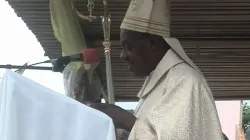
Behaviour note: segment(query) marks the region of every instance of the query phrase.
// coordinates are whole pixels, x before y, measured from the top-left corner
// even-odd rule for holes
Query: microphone
[[[87,69],[91,68],[91,65],[96,65],[96,67],[99,63],[100,62],[98,54],[96,49],[86,49],[82,51],[81,52],[81,53],[73,55],[67,56],[62,56],[57,59],[51,60],[52,66],[53,64],[52,70],[55,72],[62,72],[67,65],[71,62],[83,62],[85,67],[85,69]]]

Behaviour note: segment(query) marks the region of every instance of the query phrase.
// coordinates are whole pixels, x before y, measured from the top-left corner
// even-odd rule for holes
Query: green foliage
[[[243,112],[242,125],[244,132],[248,131],[246,130],[250,128],[250,107],[246,102],[244,103],[243,104]]]

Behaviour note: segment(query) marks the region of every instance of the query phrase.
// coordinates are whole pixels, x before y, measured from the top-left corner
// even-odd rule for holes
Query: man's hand
[[[113,119],[114,124],[116,128],[124,129],[128,131],[132,131],[131,130],[136,120],[136,117],[132,114],[125,110],[115,105],[110,104],[98,103],[91,103],[87,105],[102,112],[106,114]]]

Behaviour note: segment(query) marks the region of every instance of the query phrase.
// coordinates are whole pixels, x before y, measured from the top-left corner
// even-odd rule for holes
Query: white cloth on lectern
[[[18,74],[8,70],[1,81],[0,90],[0,140],[115,140],[115,129],[111,118],[101,112],[100,112],[82,104],[64,95],[56,93]]]

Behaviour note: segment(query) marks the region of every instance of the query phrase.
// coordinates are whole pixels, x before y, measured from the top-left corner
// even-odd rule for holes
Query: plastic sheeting
[[[115,134],[113,122],[108,116],[102,113],[76,101],[64,95],[52,91],[20,75],[11,71],[8,71],[3,78],[0,87],[0,140],[115,140]]]
[[[66,66],[63,72],[64,83],[64,87],[66,92],[66,95],[78,101],[83,103],[87,101],[89,102],[93,102],[99,100],[101,97],[100,93],[103,93],[104,91],[100,80],[98,77],[96,72],[94,71],[93,70],[92,77],[93,78],[89,78],[90,74],[89,76],[83,66],[78,69],[70,69],[69,65],[67,66]],[[91,79],[91,81],[88,80]],[[103,97],[106,98],[108,97]]]
[[[61,43],[62,51],[62,55],[64,56],[78,54],[83,50],[88,48],[86,43],[85,38],[80,25],[79,20],[74,9],[72,7],[72,0],[50,0],[50,6],[51,22],[56,39]],[[96,73],[95,69],[85,70],[83,62],[75,62],[69,64],[65,69],[63,73],[64,77],[64,85],[66,90],[66,94],[71,97],[79,101],[83,101],[84,100],[92,102],[101,99],[102,94],[106,100],[106,93],[103,89],[100,79]],[[94,81],[91,84],[90,81]]]

